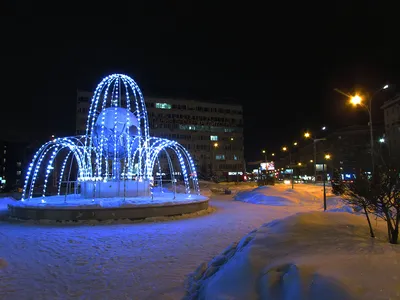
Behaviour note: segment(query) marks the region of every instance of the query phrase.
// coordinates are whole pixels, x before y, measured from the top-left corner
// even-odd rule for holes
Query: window
[[[17,171],[16,174],[17,176],[21,175],[21,171]]]
[[[210,137],[211,142],[212,141],[218,141],[218,136],[212,135]]]
[[[225,155],[221,154],[222,155],[216,155],[216,160],[225,160]]]
[[[155,106],[156,108],[165,109],[171,109],[171,105],[166,103],[156,103]]]
[[[17,167],[21,167],[21,162],[18,162],[16,163]]]

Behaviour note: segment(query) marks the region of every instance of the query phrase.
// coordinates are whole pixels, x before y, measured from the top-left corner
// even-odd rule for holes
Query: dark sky
[[[245,123],[245,147],[247,160],[260,159],[261,149],[266,148],[271,152],[300,138],[303,130],[319,128],[322,124],[333,128],[368,122],[365,113],[349,108],[344,97],[332,90],[336,87],[351,93],[357,87],[370,92],[387,83],[393,84],[393,88],[376,98],[374,110],[376,119],[382,119],[379,105],[394,94],[400,78],[399,40],[398,25],[394,13],[398,9],[389,2],[368,1],[324,2],[324,6],[285,3],[265,6],[249,6],[243,1],[240,6],[227,3],[203,7],[173,1],[162,5],[122,7],[101,17],[45,17],[37,15],[29,6],[21,6],[0,21],[4,32],[1,45],[2,80],[1,121],[3,134],[18,132],[23,129],[30,137],[73,134],[76,89],[93,90],[102,77],[115,72],[123,72],[136,80],[145,95],[175,96],[196,99],[213,99],[222,103],[231,97],[230,102],[243,104]],[[124,11],[133,12],[128,18],[123,15]]]

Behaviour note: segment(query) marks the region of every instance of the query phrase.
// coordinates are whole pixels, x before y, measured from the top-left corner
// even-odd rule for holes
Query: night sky
[[[330,6],[316,7],[302,3],[298,8],[286,2],[280,6],[252,7],[226,5],[206,7],[192,7],[188,4],[158,5],[151,7],[125,7],[120,10],[134,11],[128,19],[120,15],[105,17],[38,17],[26,6],[18,7],[16,15],[1,19],[3,33],[0,54],[2,66],[1,134],[42,138],[52,134],[61,135],[74,134],[76,89],[93,90],[103,77],[112,73],[121,72],[133,77],[146,95],[184,98],[244,104],[245,150],[247,160],[261,159],[261,148],[276,152],[283,144],[301,140],[301,134],[305,129],[313,130],[325,125],[332,129],[355,124],[367,124],[367,117],[364,112],[355,110],[346,105],[346,98],[332,90],[337,87],[349,93],[359,89],[370,92],[389,82],[392,88],[376,97],[374,105],[374,119],[382,120],[381,104],[398,92],[396,86],[400,79],[400,58],[398,24],[394,15],[396,9],[385,3],[377,5],[372,1],[362,1],[362,7],[350,2],[335,2]]]

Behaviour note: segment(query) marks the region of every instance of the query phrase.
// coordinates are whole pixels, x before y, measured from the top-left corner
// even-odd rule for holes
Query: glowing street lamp
[[[325,212],[327,208],[326,197],[326,183],[327,171],[327,167],[325,170],[325,164],[323,161],[323,196],[324,206],[324,210]],[[324,160],[329,160],[331,159],[331,155],[329,154],[325,154],[324,158],[326,159]]]
[[[350,99],[350,103],[355,106],[360,105],[362,105],[362,99],[359,95],[355,94],[357,95],[351,97]]]
[[[302,166],[302,163],[300,162],[299,161],[298,166]]]
[[[326,140],[325,138],[321,138],[317,139],[318,138],[313,138],[310,132],[306,132],[305,131],[304,136],[306,139],[311,138],[313,141],[313,149],[314,159],[312,160],[310,160],[310,162],[314,161],[314,182],[316,182],[317,176],[316,166],[317,162],[317,142],[320,141]],[[324,130],[326,129],[325,125],[323,128],[322,126],[322,130]]]
[[[324,126],[320,129],[324,131],[326,130],[326,126]]]
[[[287,147],[283,146],[285,147],[282,147],[282,151],[287,151],[288,150]]]
[[[384,139],[383,137],[379,139],[379,143],[385,143],[385,137]]]
[[[298,146],[296,145],[299,143],[295,142],[293,144],[294,146]]]
[[[264,159],[266,163],[267,161],[267,154],[266,150],[262,150],[263,155],[264,153]]]
[[[216,148],[220,145],[216,142],[213,144],[214,148]]]
[[[363,100],[361,96],[357,95],[351,96],[337,89],[334,90],[336,91],[348,97],[349,97],[350,103],[354,106],[361,106],[365,108],[368,112],[369,116],[370,136],[370,146],[371,156],[372,168],[372,172],[374,172],[375,165],[374,162],[374,141],[373,136],[372,115],[372,101],[374,96],[381,91],[389,88],[389,87],[388,83],[375,91],[372,95],[367,98],[366,104],[363,103]]]
[[[275,156],[275,153],[270,154],[273,156]]]

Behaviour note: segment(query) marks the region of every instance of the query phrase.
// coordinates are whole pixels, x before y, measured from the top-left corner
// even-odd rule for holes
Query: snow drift
[[[318,299],[387,299],[400,296],[399,276],[400,246],[388,244],[385,240],[385,229],[383,225],[376,225],[377,239],[371,239],[368,234],[368,228],[364,217],[346,213],[307,212],[298,214],[266,224],[244,237],[238,244],[234,244],[208,263],[204,263],[189,277],[187,299],[273,299],[277,300]]]

